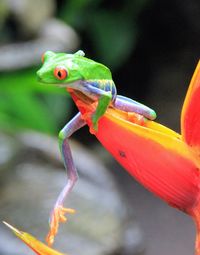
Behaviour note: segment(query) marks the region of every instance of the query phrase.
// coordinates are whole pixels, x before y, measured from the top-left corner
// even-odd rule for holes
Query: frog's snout
[[[42,73],[40,69],[36,72],[37,77],[40,79],[41,79]]]
[[[36,72],[37,78],[37,79],[40,83],[43,79],[42,78],[42,70],[40,69]]]

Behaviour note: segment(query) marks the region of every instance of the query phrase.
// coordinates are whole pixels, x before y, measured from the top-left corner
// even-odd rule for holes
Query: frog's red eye
[[[56,67],[54,70],[54,75],[58,80],[62,80],[66,78],[68,73],[67,74],[67,70],[63,67]]]

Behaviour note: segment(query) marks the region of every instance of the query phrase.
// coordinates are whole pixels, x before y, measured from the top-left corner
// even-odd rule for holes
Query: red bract
[[[148,189],[172,206],[177,208],[185,212],[193,217],[197,225],[196,254],[200,255],[200,206],[199,202],[200,188],[200,128],[200,63],[199,63],[192,78],[186,98],[183,107],[181,118],[181,135],[168,128],[150,120],[141,124],[140,119],[138,114],[138,121],[130,118],[128,113],[109,108],[99,122],[98,132],[93,132],[91,120],[91,115],[96,106],[96,103],[90,104],[80,94],[75,91],[69,91],[77,106],[90,127],[90,131],[94,134],[102,144],[126,170]]]

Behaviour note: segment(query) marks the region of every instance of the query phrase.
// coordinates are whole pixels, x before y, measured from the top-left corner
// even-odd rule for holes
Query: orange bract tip
[[[2,222],[15,233],[20,235],[21,234],[23,233],[17,229],[5,221]]]
[[[20,231],[16,228],[4,221],[3,222],[8,228],[12,230],[17,237],[18,237],[29,247],[38,255],[65,255],[49,247],[31,235],[25,232],[21,231]]]
[[[184,103],[182,110],[181,117],[181,131],[184,141],[190,146],[198,150],[199,152],[200,148],[200,113],[199,115],[200,102],[199,97],[200,99],[200,60],[199,62],[192,77]]]

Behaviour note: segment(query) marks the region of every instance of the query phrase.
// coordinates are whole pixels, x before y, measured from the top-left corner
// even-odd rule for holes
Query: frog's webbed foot
[[[62,223],[67,221],[67,217],[65,215],[66,213],[73,214],[75,213],[75,210],[70,208],[64,208],[64,207],[60,205],[55,207],[51,215],[49,225],[50,223],[50,228],[46,238],[46,241],[49,246],[52,246],[53,243],[56,235],[58,231],[60,221]]]
[[[127,112],[127,117],[128,121],[129,121],[138,125],[143,126],[144,126],[147,121],[147,120],[148,119],[143,116],[139,114],[137,114],[133,112]]]

